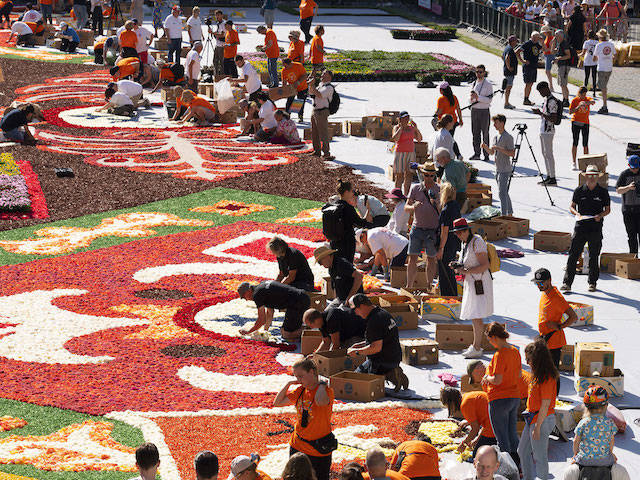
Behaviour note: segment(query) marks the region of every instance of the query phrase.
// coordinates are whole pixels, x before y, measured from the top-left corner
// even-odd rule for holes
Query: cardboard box
[[[326,307],[327,302],[326,299],[326,295],[319,292],[306,292],[310,299],[310,308],[315,308],[316,310],[323,311]]]
[[[421,142],[414,142],[414,146],[416,157],[417,160],[424,161],[427,159],[429,153],[428,150],[428,143],[423,141]]]
[[[384,382],[385,376],[360,373],[346,372],[341,372],[330,377],[329,382],[330,387],[334,390],[335,398],[345,400],[351,400],[365,402],[375,401],[385,396]]]
[[[350,136],[365,137],[366,135],[366,128],[361,121],[344,121],[344,129]]]
[[[474,234],[478,234],[484,237],[491,242],[507,238],[507,226],[503,223],[490,220],[478,220],[469,223],[469,227]]]
[[[518,420],[516,424],[516,429],[519,437],[520,436],[521,436],[525,426],[525,421],[523,420]]]
[[[332,285],[330,277],[326,276],[328,277],[323,277],[321,290],[322,291],[320,292],[326,296],[326,300],[332,300],[336,298],[336,293]]]
[[[609,377],[613,376],[614,368],[614,350],[611,344],[607,342],[579,342],[575,344],[574,362],[575,370],[577,375],[583,377],[592,376],[597,371],[601,377]]]
[[[576,327],[591,325],[594,323],[594,310],[593,306],[586,304],[575,302],[570,302],[570,304],[579,319],[571,326]],[[563,314],[563,319],[567,319],[567,316]]]
[[[379,116],[368,116],[362,117],[362,123],[365,127],[380,128],[389,127],[387,128],[391,129],[393,123],[391,117],[386,117],[377,115]]]
[[[322,342],[322,333],[318,330],[312,329],[302,330],[301,339],[301,354],[305,356],[312,353],[319,347]]]
[[[332,135],[333,136],[342,136],[343,134],[343,126],[341,122],[328,122],[329,127],[330,131],[333,130]]]
[[[406,265],[401,267],[391,267],[391,287],[396,288],[400,288],[406,286],[407,278],[407,269]],[[414,283],[414,288],[423,289],[429,287],[426,276],[426,269],[418,267],[418,268]]]
[[[216,116],[217,117],[217,121],[223,125],[233,124],[237,123],[237,117],[236,112],[232,111],[228,111],[223,114],[218,113]]]
[[[572,402],[571,405],[563,406],[555,405],[556,424],[560,426],[563,432],[570,432],[575,428],[577,424],[574,417],[573,413],[575,409],[575,406]],[[564,402],[568,402],[568,400],[560,400]]]
[[[400,341],[403,362],[409,365],[430,365],[437,364],[439,360],[439,346],[437,341],[425,338],[416,338],[414,339],[406,339]]]
[[[478,192],[483,193],[490,195],[492,194],[491,186],[486,184],[480,183],[468,183],[466,189],[467,193],[471,192],[478,193]]]
[[[461,350],[466,348],[473,343],[473,330],[472,325],[462,324],[442,324],[438,323],[436,326],[436,340],[439,344],[439,348],[445,350]],[[496,349],[489,343],[487,338],[483,334],[482,345],[483,350],[492,351]]]
[[[619,369],[614,369],[612,376],[608,377],[576,377],[575,382],[575,388],[579,396],[583,396],[588,388],[593,385],[601,386],[608,392],[610,397],[615,397],[619,398],[624,396],[624,373]]]
[[[162,38],[158,38],[154,39],[153,44],[153,48],[157,50],[165,51],[168,50],[168,39],[165,37],[160,37]]]
[[[319,374],[325,377],[331,377],[331,376],[344,371],[353,371],[366,360],[366,356],[359,356],[351,357],[347,356],[347,349],[338,349],[340,350],[324,351],[317,352],[313,355],[313,359],[317,365]]]
[[[589,165],[595,165],[600,172],[606,172],[606,168],[608,165],[607,153],[603,153],[599,154],[584,154],[577,157],[577,161],[578,167],[580,171],[584,172]]]
[[[391,314],[399,330],[411,330],[419,328],[418,327],[420,304],[411,297],[400,295],[386,295],[379,299],[381,309],[382,308]]]
[[[297,91],[295,86],[291,85],[284,86],[269,88],[269,96],[272,101],[276,101],[285,98],[291,97],[296,95]]]
[[[508,237],[518,237],[527,236],[529,232],[529,227],[530,223],[529,219],[520,218],[511,216],[497,216],[499,217],[494,217],[490,220],[506,224],[507,234]]]
[[[309,128],[301,130],[303,131],[303,140],[312,140],[312,130]]]
[[[640,259],[616,259],[616,268],[615,272],[616,276],[623,278],[630,279],[640,279]]]
[[[471,211],[476,208],[485,205],[492,205],[492,196],[486,194],[481,192],[467,192],[467,211]]]
[[[483,391],[482,385],[478,383],[471,383],[471,377],[466,374],[461,377],[461,393],[467,393],[473,391]]]
[[[212,99],[215,99],[215,84],[213,83],[204,83],[202,82],[198,84],[198,94],[206,96]]]
[[[174,90],[173,92],[173,87],[162,87],[161,90],[161,98],[163,102],[174,100],[176,99],[175,94]]]
[[[628,253],[605,253],[600,253],[600,269],[601,273],[605,272],[615,274],[616,270],[616,260],[627,260],[636,258],[636,254]]]
[[[422,307],[421,312],[424,319],[434,321],[456,321],[460,319],[462,296],[451,297],[430,295],[422,299]],[[437,303],[437,299],[455,300],[455,303]]]
[[[382,116],[385,117],[390,117],[392,120],[392,124],[394,125],[398,123],[399,115],[400,115],[400,111],[382,111]]]
[[[550,231],[543,230],[535,233],[534,236],[534,249],[542,251],[561,252],[565,252],[569,250],[572,238],[570,233]]]
[[[560,359],[559,370],[564,371],[574,371],[574,345],[568,345],[563,346],[561,350],[561,355]]]
[[[599,173],[598,175],[598,179],[597,183],[601,186],[605,188],[609,187],[608,186],[608,174],[606,173]],[[578,181],[578,186],[581,186],[586,183],[586,174],[580,171]]]
[[[388,141],[391,139],[392,133],[391,127],[377,127],[367,126],[366,131],[366,138],[377,140],[384,140]]]

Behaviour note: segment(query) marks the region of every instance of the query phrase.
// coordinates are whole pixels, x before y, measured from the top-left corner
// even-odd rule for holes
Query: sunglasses
[[[544,285],[545,282],[543,281],[534,281],[535,284],[540,287]]]

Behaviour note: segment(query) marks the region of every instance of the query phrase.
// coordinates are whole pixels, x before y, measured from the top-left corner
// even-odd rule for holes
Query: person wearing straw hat
[[[593,60],[597,62],[598,86],[601,90],[603,105],[597,112],[601,114],[608,114],[607,101],[607,86],[612,72],[615,53],[616,52],[614,43],[609,40],[609,36],[606,29],[600,29],[597,34],[599,41],[594,50],[593,55]]]
[[[596,165],[589,165],[585,171],[586,183],[574,190],[570,210],[576,219],[574,231],[567,261],[566,270],[561,291],[570,292],[576,272],[577,259],[583,251],[585,244],[588,244],[589,254],[589,269],[588,276],[589,292],[597,291],[596,285],[599,275],[599,257],[602,245],[603,231],[603,218],[610,213],[610,199],[607,189],[598,184],[600,173]]]
[[[410,218],[410,212],[405,211],[405,207],[407,199],[400,188],[395,188],[385,195],[385,198],[390,199],[394,206],[392,214],[388,224],[387,223],[387,228],[405,237],[408,237],[408,222]]]
[[[268,280],[255,285],[248,282],[243,282],[239,285],[237,290],[239,297],[249,301],[253,301],[258,309],[258,318],[250,329],[243,328],[238,332],[242,335],[248,335],[264,326],[268,330],[272,320],[274,309],[285,310],[285,317],[281,328],[282,338],[291,341],[299,339],[302,331],[302,319],[304,312],[310,307],[310,299],[306,292],[297,288],[274,281]]]
[[[330,304],[330,306],[337,306],[340,304],[346,304],[349,298],[358,293],[363,293],[362,283],[364,274],[359,270],[350,262],[344,258],[336,254],[337,250],[324,245],[314,250],[314,256],[317,263],[328,269],[331,285],[336,293],[336,297]]]
[[[622,214],[625,227],[627,232],[629,248],[630,253],[638,253],[640,234],[640,155],[632,155],[627,158],[629,168],[624,170],[620,175],[616,184],[616,192],[622,196]]]
[[[235,457],[231,463],[231,470],[230,474],[226,480],[272,480],[269,476],[263,472],[257,469],[258,464],[260,460],[260,455],[253,453],[250,456],[242,455]]]

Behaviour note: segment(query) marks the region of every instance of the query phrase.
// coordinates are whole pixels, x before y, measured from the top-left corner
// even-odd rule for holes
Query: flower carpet
[[[61,52],[51,48],[41,46],[39,47],[18,47],[15,43],[15,38],[10,44],[8,41],[11,31],[6,29],[0,30],[0,57],[25,60],[34,60],[48,62],[77,63],[79,64],[93,62],[93,57],[85,54],[79,53],[70,54]]]
[[[28,162],[22,161],[16,161],[11,153],[2,153],[0,157],[0,220],[12,218],[16,219],[37,218],[48,218],[48,211],[43,193],[37,176]]]

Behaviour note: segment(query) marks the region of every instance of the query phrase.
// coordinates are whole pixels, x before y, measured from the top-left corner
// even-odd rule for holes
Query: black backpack
[[[336,113],[339,109],[341,100],[339,95],[336,90],[335,86],[331,84],[327,84],[330,85],[333,89],[333,93],[332,97],[329,102],[329,114],[332,115]]]
[[[322,223],[324,236],[330,241],[339,241],[345,236],[344,213],[345,204],[341,202],[337,203],[328,203],[323,206],[321,210],[322,212]]]
[[[560,125],[563,117],[563,106],[562,101],[552,96],[551,95],[548,99],[556,102],[556,115],[553,120],[553,124],[556,125]]]

